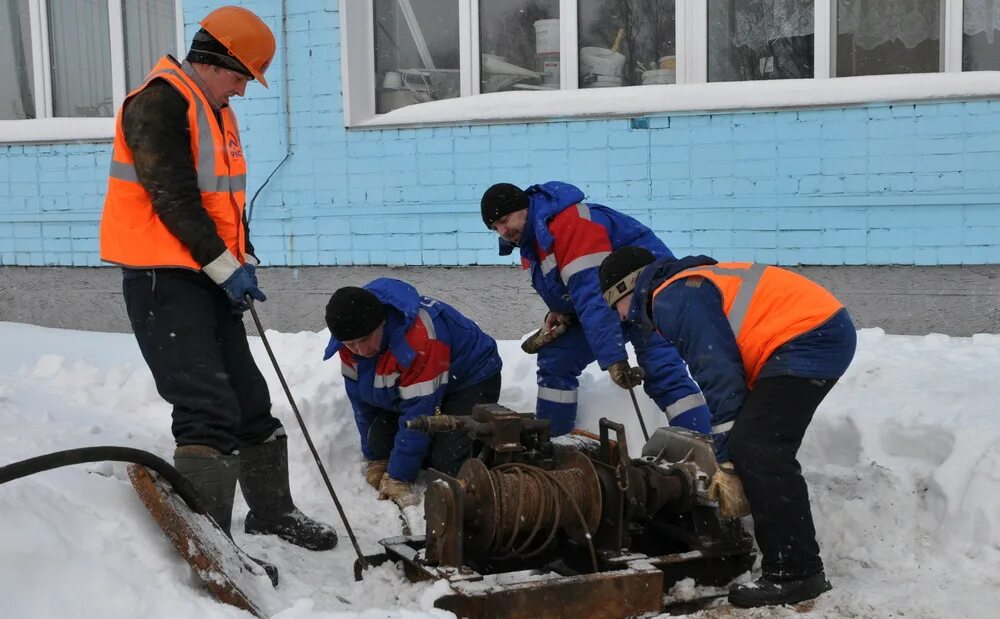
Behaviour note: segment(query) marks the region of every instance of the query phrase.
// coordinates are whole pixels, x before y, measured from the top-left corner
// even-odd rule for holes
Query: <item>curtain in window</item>
[[[0,63],[0,120],[35,118],[34,95],[28,0],[4,0],[0,5],[0,53],[7,61]]]
[[[870,50],[898,38],[906,48],[912,49],[928,39],[938,39],[940,35],[940,9],[939,0],[839,0],[837,13],[838,29],[839,33],[852,33],[854,47]]]
[[[82,0],[77,2],[48,2],[48,15],[53,111],[55,117],[111,117],[114,113],[114,107],[110,65],[110,39],[108,13],[108,3],[104,0]]]
[[[176,53],[176,39],[175,8],[173,0],[130,0],[123,3],[123,18],[127,90],[131,90],[139,85],[158,60],[164,55]]]
[[[814,34],[814,7],[812,1],[794,0],[745,0],[740,3],[739,10],[734,11],[735,30],[732,34],[737,45],[758,45],[760,42],[797,36],[808,36]]]
[[[964,7],[964,33],[971,36],[980,33],[985,33],[989,44],[994,44],[995,32],[1000,31],[1000,0],[965,0]]]

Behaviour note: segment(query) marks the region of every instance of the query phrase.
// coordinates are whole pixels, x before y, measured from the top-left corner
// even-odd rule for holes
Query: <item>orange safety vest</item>
[[[191,150],[197,173],[202,205],[215,223],[218,235],[241,264],[245,258],[245,234],[243,220],[247,167],[243,155],[236,118],[229,107],[221,108],[221,127],[205,94],[172,57],[164,56],[141,84],[126,97],[126,103],[156,78],[167,80],[188,102],[188,121],[190,129]],[[100,225],[100,254],[103,261],[129,267],[179,267],[200,270],[201,266],[193,257],[187,246],[170,232],[155,212],[149,192],[140,184],[135,171],[133,153],[126,143],[122,129],[124,103],[117,116],[109,183]]]
[[[721,292],[724,309],[740,350],[748,386],[752,388],[762,368],[776,349],[798,336],[824,323],[844,306],[831,293],[818,284],[798,274],[781,268],[757,263],[731,262],[690,268],[680,272],[668,279],[653,292],[653,299],[670,284],[680,279],[692,277],[702,277],[712,282]]]

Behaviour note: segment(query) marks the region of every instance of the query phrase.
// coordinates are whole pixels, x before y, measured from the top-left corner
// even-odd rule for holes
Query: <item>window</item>
[[[708,81],[731,81],[800,78],[811,78],[814,74],[814,2],[810,0],[737,0],[708,3]]]
[[[980,81],[954,74],[944,80],[924,78],[858,81],[864,88],[850,88],[829,78],[1000,70],[1000,0],[419,0],[339,0],[345,119],[346,126],[385,126],[584,116],[624,116],[656,112],[743,109],[751,106],[823,105],[893,99],[948,98],[958,92],[986,96],[996,92],[991,78]],[[692,86],[706,82],[753,82],[814,79],[806,88],[793,83],[700,90]],[[601,93],[599,89],[677,84],[677,89]],[[441,102],[469,98],[458,106]],[[502,97],[476,97],[506,92]]]
[[[676,13],[674,0],[579,0],[579,88],[586,88],[660,84],[676,83]]]
[[[377,77],[377,113],[383,113],[411,104],[458,97],[460,93],[458,19],[457,0],[422,0],[415,5],[408,0],[376,0],[374,16],[375,22],[375,64]]]
[[[6,47],[7,63],[0,63],[0,135],[4,141],[83,139],[106,139],[113,136],[113,116],[128,90],[139,84],[158,59],[181,48],[179,9],[175,0],[4,0],[0,12],[0,48]]]
[[[939,72],[942,68],[942,0],[837,0],[836,76],[844,76]]]
[[[1000,0],[965,0],[963,20],[963,38],[962,69],[966,71],[987,70],[1000,70]]]

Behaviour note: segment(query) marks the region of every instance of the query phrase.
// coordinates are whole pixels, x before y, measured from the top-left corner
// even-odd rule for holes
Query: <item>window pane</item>
[[[54,115],[58,117],[112,117],[114,112],[110,65],[110,41],[107,2],[100,1],[82,2],[50,2],[48,4],[48,17],[53,106]]]
[[[812,78],[814,63],[814,0],[729,0],[708,3],[708,81],[731,81],[802,78]]]
[[[837,41],[836,76],[843,76],[938,72],[941,66],[941,24],[942,0],[837,0]]]
[[[375,23],[376,103],[376,113],[383,113],[411,104],[458,97],[460,93],[458,0],[376,0],[374,15]]]
[[[583,88],[675,83],[675,0],[579,0],[579,37],[580,51],[579,86]]]
[[[980,70],[1000,70],[1000,0],[965,0],[964,11],[963,55],[963,70],[969,71]]]
[[[481,75],[481,92],[485,93],[510,90],[559,89],[560,83],[559,0],[480,0],[480,49],[482,54]]]
[[[0,64],[0,120],[35,118],[34,94],[28,0],[4,0],[0,5],[0,46],[8,60]]]
[[[176,44],[175,8],[173,0],[130,0],[123,3],[123,19],[127,89],[130,90],[139,85],[158,60],[164,55],[176,53]]]

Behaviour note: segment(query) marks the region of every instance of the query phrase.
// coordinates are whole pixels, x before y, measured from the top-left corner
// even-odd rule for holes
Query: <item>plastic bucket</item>
[[[674,84],[676,80],[676,71],[674,70],[656,69],[658,70],[650,70],[642,72],[642,85],[667,84]]]
[[[385,74],[383,85],[383,89],[402,89],[403,85],[402,78],[399,72],[390,71]]]
[[[664,56],[659,59],[659,68],[662,70],[676,70],[676,56],[670,55],[672,56]]]
[[[540,72],[543,84],[558,84],[560,81],[560,59],[558,54],[548,54],[538,57],[539,74]]]
[[[559,33],[559,19],[544,19],[534,22],[536,33],[536,54],[540,54],[559,53],[559,42],[560,38]]]
[[[585,74],[590,73],[600,76],[621,76],[623,67],[626,60],[625,56],[609,49],[596,47],[584,47],[580,49],[580,57],[581,73]]]

